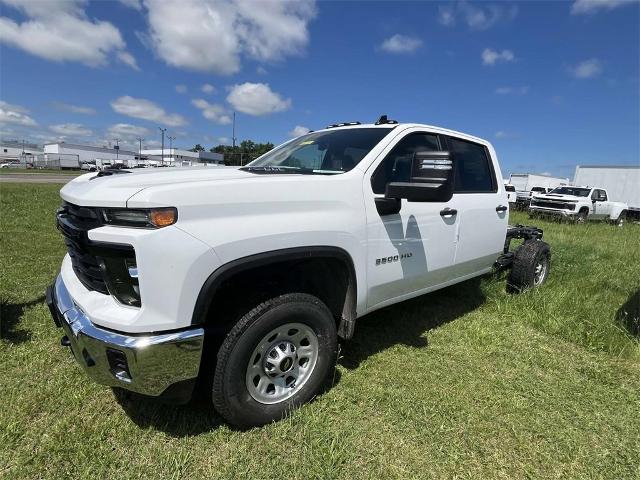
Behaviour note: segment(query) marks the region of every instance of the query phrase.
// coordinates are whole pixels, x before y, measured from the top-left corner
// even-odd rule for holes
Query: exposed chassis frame
[[[514,225],[509,225],[507,231],[503,251],[496,261],[494,265],[497,271],[507,269],[513,264],[514,252],[510,250],[511,241],[514,239],[523,239],[526,241],[524,242],[541,240],[543,237],[543,231],[541,228],[518,224]]]

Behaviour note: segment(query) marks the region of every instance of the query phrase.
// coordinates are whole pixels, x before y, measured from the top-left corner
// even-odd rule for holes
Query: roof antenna
[[[377,122],[376,121],[375,125],[390,124],[396,124],[399,123],[395,120],[389,120],[387,116],[388,115],[381,115]]]

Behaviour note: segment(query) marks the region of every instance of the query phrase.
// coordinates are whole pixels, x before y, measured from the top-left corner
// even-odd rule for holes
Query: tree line
[[[251,140],[244,140],[235,146],[220,144],[209,149],[210,152],[219,153],[224,155],[224,160],[227,165],[243,165],[274,148],[274,144],[270,142],[264,143],[255,142]],[[197,144],[189,151],[198,152],[207,150],[201,144]]]

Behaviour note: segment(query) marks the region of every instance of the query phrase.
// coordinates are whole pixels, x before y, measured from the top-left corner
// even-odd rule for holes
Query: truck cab
[[[382,117],[376,124],[342,123],[298,137],[272,150],[245,167],[121,170],[86,174],[69,182],[61,191],[62,202],[56,221],[68,248],[59,276],[46,295],[54,320],[64,331],[63,344],[69,346],[82,368],[97,382],[151,396],[189,398],[198,379],[214,378],[210,390],[213,407],[232,424],[248,427],[275,421],[320,393],[336,362],[338,336],[346,340],[352,337],[358,316],[489,272],[496,268],[510,268],[509,289],[522,290],[541,285],[549,273],[550,253],[539,229],[508,225],[508,204],[496,152],[488,141],[466,134],[423,124],[399,124]],[[525,242],[511,252],[510,240],[521,237]]]

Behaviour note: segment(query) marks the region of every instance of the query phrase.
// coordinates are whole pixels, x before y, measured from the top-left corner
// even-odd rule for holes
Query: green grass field
[[[57,174],[64,175],[77,176],[81,174],[86,173],[80,170],[72,170],[50,169],[11,169],[7,168],[5,169],[0,169],[0,175],[25,174]]]
[[[0,478],[70,477],[75,478],[424,478],[640,478],[640,335],[637,317],[640,300],[640,227],[634,224],[619,228],[604,224],[572,225],[537,220],[553,250],[551,278],[540,290],[516,296],[505,293],[504,279],[485,277],[390,307],[359,320],[354,340],[344,347],[332,389],[282,422],[243,433],[227,427],[203,400],[179,408],[137,399],[116,399],[111,390],[91,383],[59,342],[61,331],[54,327],[44,302],[44,291],[57,272],[65,248],[53,222],[60,186],[7,184],[0,186],[0,296],[2,301],[0,355]],[[526,215],[517,213],[511,221],[527,223]]]

